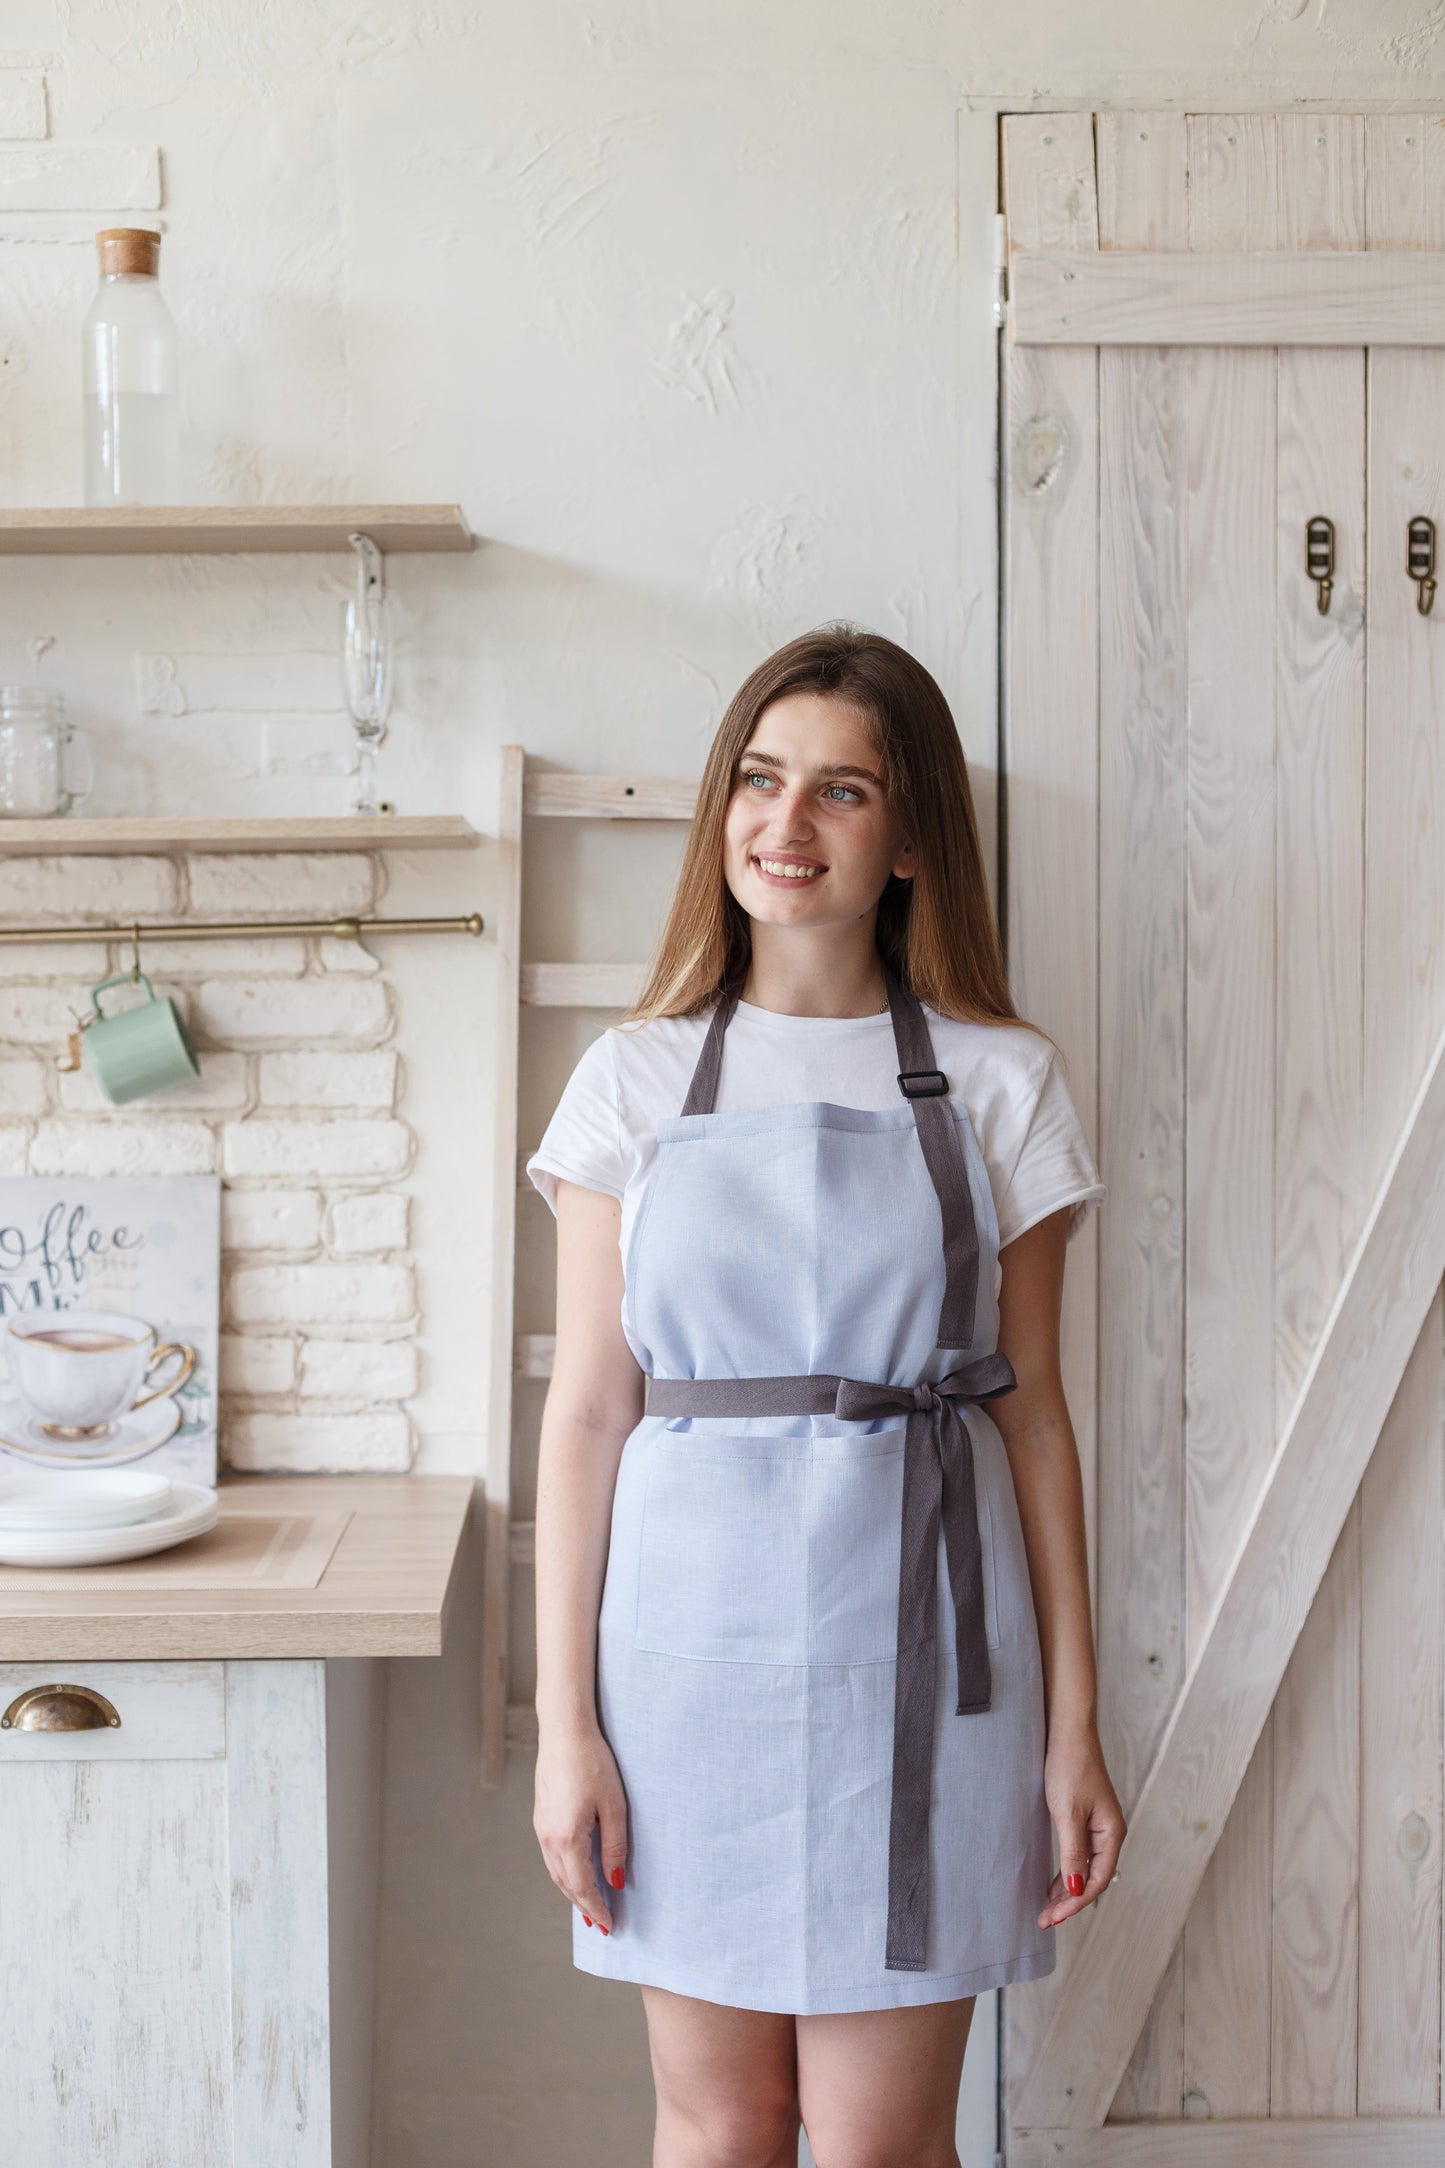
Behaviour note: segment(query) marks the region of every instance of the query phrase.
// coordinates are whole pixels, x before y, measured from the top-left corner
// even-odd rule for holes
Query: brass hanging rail
[[[359,917],[301,920],[176,922],[41,926],[0,926],[0,944],[95,941],[102,939],[131,939],[137,948],[145,938],[260,938],[284,935],[327,935],[340,939],[358,940],[366,933],[464,932],[479,937],[485,928],[481,914],[411,918]]]

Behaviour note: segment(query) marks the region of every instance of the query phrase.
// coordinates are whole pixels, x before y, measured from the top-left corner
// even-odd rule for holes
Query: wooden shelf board
[[[225,1471],[218,1487],[220,1512],[299,1514],[344,1509],[352,1515],[333,1556],[315,1588],[165,1589],[152,1579],[146,1559],[132,1562],[133,1589],[87,1587],[88,1568],[72,1568],[68,1589],[0,1590],[0,1651],[7,1661],[156,1658],[430,1655],[440,1654],[459,1581],[459,1565],[475,1488],[472,1477],[457,1475],[256,1476]]]
[[[318,551],[349,553],[348,533],[366,532],[385,553],[471,550],[475,540],[458,505],[264,505],[214,506],[0,508],[0,554],[98,554],[209,553]]]
[[[214,819],[130,817],[106,819],[69,816],[38,820],[0,819],[0,856],[132,855],[165,853],[304,852],[472,848],[482,841],[481,833],[459,814],[436,815],[379,815]]]

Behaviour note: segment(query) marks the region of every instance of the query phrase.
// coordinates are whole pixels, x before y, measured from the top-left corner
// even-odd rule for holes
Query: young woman
[[[585,1053],[527,1170],[558,1215],[557,1359],[542,1426],[536,1532],[539,1745],[534,1825],[550,1875],[572,1905],[575,1964],[643,1987],[658,2102],[655,2168],[768,2168],[795,2161],[800,2118],[821,2168],[953,2168],[956,2091],[975,1993],[1053,1970],[1055,1926],[1093,1901],[1113,1875],[1126,1826],[1099,1748],[1079,1462],[1059,1378],[1058,1328],[1066,1238],[1103,1194],[1051,1041],[1019,1020],[1006,988],[964,761],[947,704],[930,674],[893,642],[843,626],[798,638],[753,671],[727,710],[708,757],[680,880],[653,969],[632,1019]]]

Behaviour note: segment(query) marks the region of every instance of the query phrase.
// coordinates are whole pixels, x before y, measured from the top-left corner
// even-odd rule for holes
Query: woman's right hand
[[[602,1872],[610,1888],[623,1888],[627,1847],[626,1798],[615,1759],[598,1725],[589,1729],[557,1733],[542,1729],[537,1756],[533,1826],[551,1879],[590,1924],[595,1924],[605,1935],[612,1930],[611,1909],[593,1871],[592,1832],[599,1825]]]

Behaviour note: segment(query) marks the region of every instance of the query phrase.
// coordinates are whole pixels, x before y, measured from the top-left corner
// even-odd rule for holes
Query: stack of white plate
[[[46,1567],[105,1564],[138,1557],[175,1545],[214,1526],[218,1516],[217,1492],[160,1475],[121,1470],[53,1471],[0,1472],[0,1563]]]

